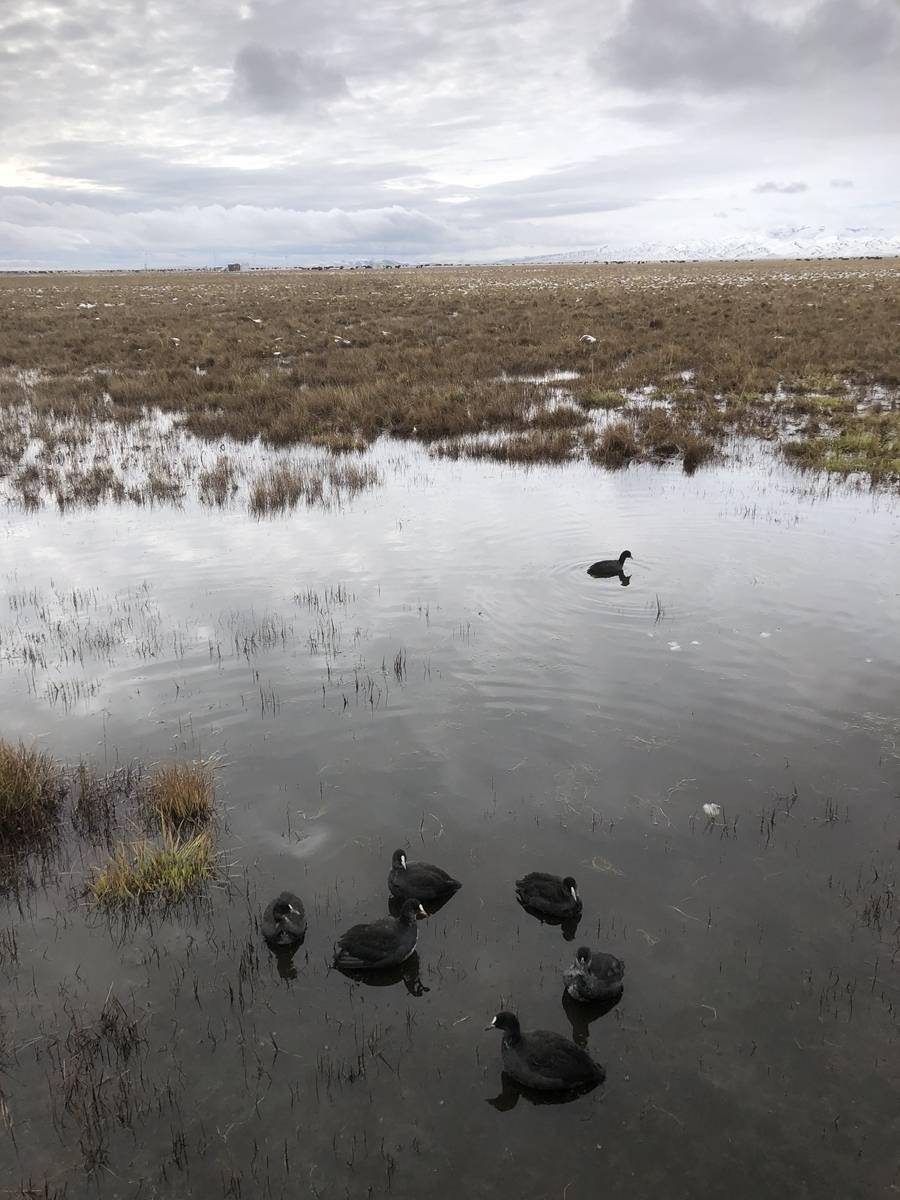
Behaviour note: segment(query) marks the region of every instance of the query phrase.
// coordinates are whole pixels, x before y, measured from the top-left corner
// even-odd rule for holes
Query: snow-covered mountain
[[[613,261],[731,260],[866,257],[900,256],[900,234],[881,229],[853,228],[834,233],[822,227],[799,226],[779,228],[720,240],[711,238],[669,242],[660,240],[641,242],[611,241],[595,246],[571,251],[505,260],[525,264]]]

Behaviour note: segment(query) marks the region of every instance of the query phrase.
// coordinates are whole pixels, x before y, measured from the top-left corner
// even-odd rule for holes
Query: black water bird
[[[543,872],[532,872],[517,880],[515,886],[517,899],[528,910],[543,919],[565,920],[580,917],[582,910],[582,902],[578,895],[576,880],[570,876],[563,878]]]
[[[633,557],[630,550],[623,550],[618,559],[606,560],[599,560],[588,567],[587,573],[596,578],[608,578],[617,576],[626,580],[631,577],[624,576],[624,566],[626,559]]]
[[[263,915],[260,928],[264,938],[272,949],[295,949],[302,944],[307,930],[307,922],[302,901],[294,894],[284,891],[267,906]]]
[[[574,963],[564,971],[566,992],[572,999],[586,1003],[616,999],[622,995],[625,963],[613,955],[599,951],[595,952],[584,946],[577,949]]]
[[[340,969],[357,970],[376,970],[399,965],[413,954],[417,939],[417,915],[428,915],[417,899],[410,899],[404,902],[399,918],[387,917],[368,924],[359,924],[352,927],[340,937],[335,947],[334,965]]]
[[[397,899],[414,899],[423,904],[445,901],[461,887],[461,883],[438,866],[421,862],[408,862],[404,850],[398,849],[393,852],[392,867],[388,876],[388,887],[392,896]]]
[[[517,1016],[507,1011],[500,1011],[487,1028],[498,1028],[503,1031],[502,1058],[503,1071],[523,1087],[540,1091],[567,1091],[575,1089],[586,1089],[603,1081],[606,1073],[584,1050],[562,1035],[550,1031],[538,1030],[526,1033],[521,1030]]]

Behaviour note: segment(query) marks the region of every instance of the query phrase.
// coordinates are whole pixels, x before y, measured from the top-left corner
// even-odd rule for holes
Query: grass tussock
[[[150,807],[161,826],[169,826],[176,829],[188,823],[198,825],[209,821],[214,811],[215,786],[213,761],[208,759],[189,762],[176,762],[166,763],[158,767],[151,776],[148,792]]]
[[[63,772],[51,756],[21,742],[16,745],[0,738],[0,838],[11,847],[46,837],[54,828],[65,792]]]
[[[597,464],[612,469],[621,469],[638,456],[640,448],[631,424],[625,421],[619,421],[609,425],[604,429],[591,451],[591,460]]]
[[[214,465],[210,468],[200,471],[198,479],[198,488],[201,501],[206,504],[222,507],[232,499],[238,488],[238,471],[232,459],[226,454],[219,454]]]
[[[197,892],[203,884],[215,876],[215,857],[211,834],[205,830],[186,837],[165,826],[158,842],[145,837],[131,843],[122,842],[115,846],[106,865],[96,869],[94,877],[88,881],[87,891],[98,904],[108,906],[150,901],[177,902]]]

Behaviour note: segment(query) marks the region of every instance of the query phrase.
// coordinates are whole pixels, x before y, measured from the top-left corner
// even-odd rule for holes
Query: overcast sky
[[[595,247],[717,245],[804,228],[801,236],[900,236],[900,0],[313,0],[4,0],[0,14],[0,267],[193,265],[231,260],[275,264],[370,257],[483,260]]]

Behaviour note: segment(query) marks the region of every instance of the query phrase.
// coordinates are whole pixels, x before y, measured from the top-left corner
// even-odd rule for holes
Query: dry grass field
[[[139,482],[95,442],[113,429],[135,427],[156,409],[172,416],[168,427],[219,443],[225,437],[281,449],[307,444],[335,454],[360,450],[381,435],[427,441],[436,453],[522,463],[555,462],[581,455],[612,469],[640,459],[681,460],[688,472],[722,453],[734,433],[767,438],[799,466],[861,475],[888,486],[900,480],[900,262],[876,260],[745,264],[661,264],[286,272],[0,276],[0,471],[23,502],[178,501],[186,489],[185,473],[151,437],[130,438],[129,455],[144,462]],[[234,465],[225,455],[193,479],[207,503],[225,504],[237,488]],[[289,469],[277,464],[247,488],[260,513],[276,506]],[[342,483],[322,461],[322,482],[297,485],[308,503],[339,493]],[[345,481],[349,491],[376,481],[365,476]]]

